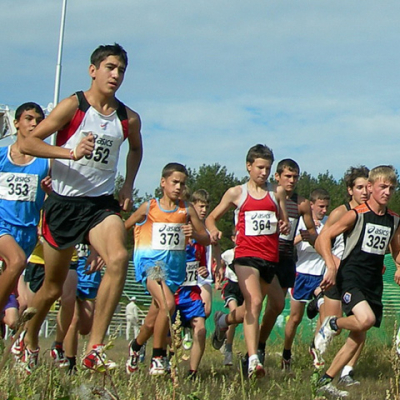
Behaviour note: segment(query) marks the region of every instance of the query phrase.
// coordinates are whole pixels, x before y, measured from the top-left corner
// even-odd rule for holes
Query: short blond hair
[[[370,170],[368,177],[368,181],[373,184],[374,183],[379,179],[384,181],[389,182],[394,185],[397,185],[398,183],[397,175],[396,171],[392,165],[380,165]]]

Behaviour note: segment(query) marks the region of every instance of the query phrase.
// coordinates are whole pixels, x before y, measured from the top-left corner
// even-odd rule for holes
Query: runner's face
[[[16,119],[14,122],[16,129],[25,134],[33,131],[39,123],[43,120],[42,116],[33,109],[29,110],[24,110],[18,122]]]
[[[209,208],[209,204],[205,202],[201,201],[197,201],[197,202],[193,204],[194,209],[195,209],[200,220],[204,220],[206,218],[207,212]]]
[[[329,204],[329,200],[321,200],[319,199],[314,202],[316,203],[310,202],[313,216],[313,219],[318,220],[322,220],[326,214],[328,210]]]
[[[90,75],[98,88],[106,93],[112,94],[116,92],[121,85],[123,81],[126,67],[122,60],[118,57],[114,56],[109,56],[101,62],[97,69],[94,65],[90,65],[89,70]]]
[[[367,201],[369,197],[369,193],[367,189],[368,180],[365,178],[360,177],[355,180],[354,183],[353,187],[348,189],[349,195],[353,197],[351,198],[358,203],[356,204],[362,204],[366,202],[364,201]]]
[[[270,174],[271,170],[272,163],[270,160],[266,160],[261,158],[257,158],[252,164],[248,163],[246,164],[251,180],[253,180],[256,184],[261,185],[265,184]]]
[[[183,189],[184,189],[186,180],[186,176],[184,173],[175,171],[171,175],[166,178],[161,178],[161,186],[163,190],[164,195],[172,200],[177,200],[181,197]]]
[[[387,205],[395,190],[395,185],[389,182],[382,179],[377,179],[373,184],[368,181],[368,191],[370,192],[370,196],[380,205]]]
[[[283,187],[284,190],[288,193],[289,193],[293,192],[297,184],[299,177],[298,171],[294,170],[293,171],[286,167],[285,167],[283,171],[280,175],[277,173],[275,173],[275,178],[279,185]]]

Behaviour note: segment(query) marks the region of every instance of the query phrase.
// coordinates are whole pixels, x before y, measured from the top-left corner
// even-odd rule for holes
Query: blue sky
[[[218,162],[239,177],[245,176],[245,155],[248,148],[257,143],[264,143],[273,148],[277,160],[290,157],[298,161],[302,169],[314,175],[327,170],[339,179],[350,165],[365,164],[370,167],[385,163],[398,167],[400,90],[398,40],[400,32],[400,2],[391,0],[380,2],[365,0],[342,1],[255,0],[248,2],[236,0],[208,1],[172,0],[168,1],[140,0],[68,0],[60,98],[82,89],[87,89],[90,83],[87,71],[90,53],[100,44],[118,42],[127,49],[130,61],[123,86],[118,93],[119,98],[141,115],[143,126],[144,158],[136,183],[140,193],[151,192],[158,185],[161,168],[169,161],[179,161],[192,168]],[[35,101],[45,106],[53,100],[54,84],[62,0],[2,0],[2,10],[0,14],[0,34],[2,38],[0,72],[0,103],[16,106],[25,101]],[[124,154],[120,162],[120,171],[124,173]]]

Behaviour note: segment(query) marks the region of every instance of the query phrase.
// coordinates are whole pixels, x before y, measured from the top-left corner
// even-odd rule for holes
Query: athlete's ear
[[[274,176],[276,181],[279,182],[280,174],[277,172],[275,172]]]
[[[89,74],[92,79],[95,79],[95,77],[97,69],[95,65],[94,64],[90,64],[89,69]]]

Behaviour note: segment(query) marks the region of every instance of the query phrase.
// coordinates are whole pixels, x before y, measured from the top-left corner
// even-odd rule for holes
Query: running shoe
[[[343,376],[339,379],[338,384],[348,387],[356,385],[360,385],[360,382],[354,379],[354,372],[352,371],[350,371],[348,375]]]
[[[36,350],[30,350],[24,346],[23,341],[22,344],[24,348],[22,351],[21,356],[17,357],[16,356],[16,360],[17,368],[25,372],[29,375],[30,375],[37,366],[38,362],[39,350],[41,349],[37,348]]]
[[[320,353],[315,349],[314,340],[312,340],[312,341],[309,348],[309,352],[313,359],[313,364],[315,369],[320,370],[324,368],[325,362]]]
[[[341,390],[340,390],[334,386],[331,382],[322,385],[317,388],[317,394],[320,395],[324,394],[328,394],[335,397],[336,398],[341,398],[349,396],[349,392]]]
[[[15,355],[17,357],[21,357],[24,350],[24,338],[26,334],[26,331],[23,331],[13,344],[11,348],[11,353]]]
[[[109,359],[108,358],[104,351],[104,344],[94,345],[91,351],[83,358],[82,363],[83,366],[93,371],[104,373],[109,370],[113,370],[113,369],[117,368],[117,364]]]
[[[218,322],[221,316],[225,314],[220,311],[216,311],[214,315],[214,319],[215,329],[212,335],[212,344],[215,349],[218,350],[221,348],[225,341],[227,328],[222,330],[219,326]]]
[[[233,364],[233,353],[225,350],[224,357],[223,365],[228,366],[232,366]]]
[[[262,378],[266,375],[265,370],[258,358],[257,359],[253,359],[250,363],[250,359],[249,361],[248,368],[248,377],[249,379],[258,378]]]
[[[183,344],[182,342],[184,350],[189,350],[192,348],[193,344],[193,340],[192,333],[190,328],[184,328],[184,333]]]
[[[55,365],[60,368],[68,368],[69,366],[69,362],[65,355],[63,350],[62,345],[53,342],[50,353],[51,356]]]
[[[165,362],[163,357],[154,357],[151,359],[151,363],[149,371],[149,375],[153,376],[157,376],[166,374],[167,373],[165,365]]]
[[[138,370],[138,364],[140,360],[140,355],[141,357],[140,351],[134,351],[132,348],[132,340],[129,344],[129,358],[126,363],[126,371],[128,374],[132,374]]]
[[[335,330],[331,328],[331,321],[337,319],[337,317],[333,316],[330,316],[326,317],[316,335],[315,334],[314,343],[316,349],[320,354],[324,354],[325,350],[326,352],[327,347],[332,340],[335,335],[336,335],[336,331]]]

